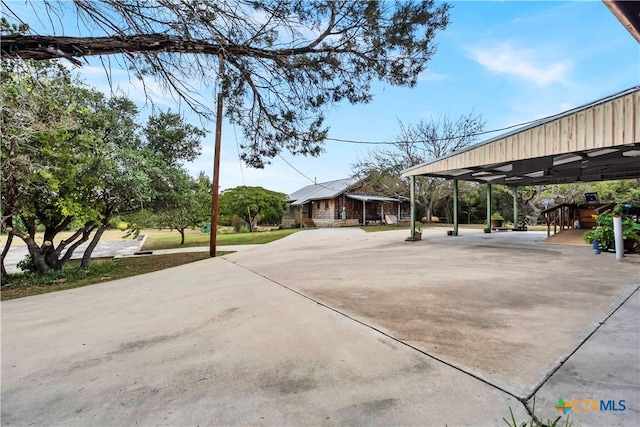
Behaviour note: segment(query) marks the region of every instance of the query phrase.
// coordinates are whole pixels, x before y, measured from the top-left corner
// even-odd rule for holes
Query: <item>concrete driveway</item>
[[[523,402],[537,392],[537,412],[544,419],[558,417],[557,398],[626,400],[626,412],[570,413],[582,425],[638,425],[640,402],[638,308],[640,261],[636,255],[616,264],[611,256],[596,256],[587,248],[546,247],[537,242],[543,237],[535,233],[485,235],[466,230],[464,237],[445,237],[443,229],[425,231],[423,242],[404,242],[405,231],[366,234],[356,229],[306,231],[258,248],[163,271],[79,289],[2,302],[2,425],[284,425],[499,425],[511,407],[522,421],[527,416]]]

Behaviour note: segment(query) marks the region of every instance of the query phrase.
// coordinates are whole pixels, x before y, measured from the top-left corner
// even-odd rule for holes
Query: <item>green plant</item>
[[[490,227],[486,227],[482,230],[486,233],[491,233],[491,229]]]
[[[612,211],[604,212],[596,216],[597,226],[589,230],[584,233],[584,239],[586,243],[591,244],[594,240],[598,240],[600,248],[606,248],[614,243],[615,238],[614,237],[613,218],[617,213],[621,212],[621,204]],[[624,240],[628,239],[640,241],[640,224],[638,224],[630,217],[622,216],[622,235]]]
[[[510,406],[509,408],[510,416],[510,420],[503,418],[506,424],[511,427],[571,427],[574,423],[569,419],[569,415],[562,423],[560,415],[554,420],[547,419],[546,423],[541,422],[535,415],[535,395],[533,401],[533,405],[531,410],[529,419],[520,423],[516,422],[515,416]]]
[[[504,220],[504,219],[500,213],[501,212],[494,212],[491,217],[492,220]]]
[[[22,271],[26,273],[35,273],[37,270],[33,262],[33,258],[31,254],[27,254],[22,260],[17,263],[17,267]]]
[[[420,223],[416,223],[415,226],[415,231],[418,232],[422,232],[422,224]]]

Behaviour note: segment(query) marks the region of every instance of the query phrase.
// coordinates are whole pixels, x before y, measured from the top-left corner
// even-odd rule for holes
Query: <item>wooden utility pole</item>
[[[218,89],[217,100],[216,127],[215,140],[213,174],[212,197],[211,226],[210,231],[210,257],[216,257],[217,224],[219,213],[219,180],[220,158],[220,153],[222,129],[223,99],[223,94],[222,81],[224,74],[224,59],[219,55],[220,66],[219,73],[220,84]]]

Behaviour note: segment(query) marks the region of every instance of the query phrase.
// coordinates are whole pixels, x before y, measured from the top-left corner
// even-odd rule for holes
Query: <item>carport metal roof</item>
[[[603,0],[603,2],[620,22],[631,34],[640,44],[640,2],[636,1],[607,0]]]
[[[581,181],[599,181],[640,177],[640,85],[582,106],[538,121],[446,156],[403,170],[402,177],[427,176],[499,184],[514,184],[521,185],[567,183]]]

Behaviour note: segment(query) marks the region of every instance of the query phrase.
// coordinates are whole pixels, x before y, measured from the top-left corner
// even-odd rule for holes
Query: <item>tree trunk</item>
[[[9,282],[9,277],[5,267],[5,259],[8,252],[12,243],[13,238],[12,227],[12,219],[11,217],[7,219],[7,229],[6,227],[8,233],[7,240],[1,254],[0,259],[1,277],[0,281],[3,285]]]
[[[447,203],[445,203],[445,210],[444,208],[445,214],[445,222],[449,224],[453,223],[453,214],[452,209],[450,206],[449,201],[447,198]]]
[[[85,268],[89,265],[91,257],[93,251],[97,245],[104,231],[106,230],[107,226],[105,226],[103,221],[103,225],[98,228],[91,241],[87,248],[86,248],[82,258],[81,264],[81,268]]]
[[[33,263],[38,273],[43,274],[53,270],[46,262],[45,254],[38,250],[36,252],[31,254],[32,255]]]
[[[178,230],[181,236],[181,240],[180,245],[184,245],[185,241],[185,235],[184,228],[182,228]]]
[[[27,246],[29,253],[32,257],[34,266],[39,274],[44,274],[52,270],[51,268],[47,263],[45,259],[46,253],[50,250],[52,245],[50,241],[45,241],[42,247],[38,246],[32,236],[23,232],[12,230],[13,233],[24,241]]]
[[[53,270],[61,270],[64,266],[71,258],[75,250],[82,244],[87,241],[91,233],[96,227],[96,225],[87,224],[78,230],[69,238],[65,240],[62,240],[54,250],[48,252],[46,258],[47,263]],[[62,254],[67,245],[73,242],[73,244]],[[76,241],[79,237],[81,238]]]

